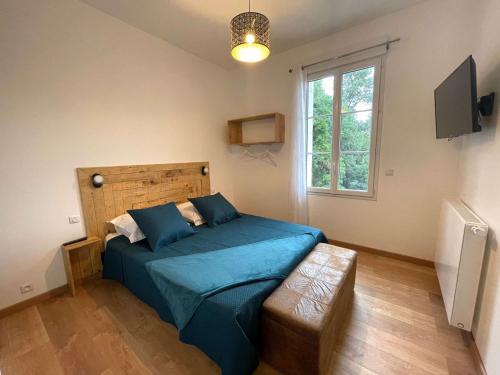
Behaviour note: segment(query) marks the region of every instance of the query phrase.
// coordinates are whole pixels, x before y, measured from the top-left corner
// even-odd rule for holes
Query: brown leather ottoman
[[[318,244],[313,250],[290,275],[271,295],[263,304],[261,320],[261,355],[264,361],[287,375],[303,375],[326,374],[334,349],[334,345],[341,325],[351,306],[354,288],[357,255],[355,251],[326,244]]]

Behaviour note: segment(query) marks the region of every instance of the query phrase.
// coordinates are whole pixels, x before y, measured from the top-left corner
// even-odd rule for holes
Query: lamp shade
[[[249,11],[238,15],[233,18],[230,25],[231,33],[231,54],[234,59],[244,62],[252,63],[264,60],[270,55],[270,23],[267,17],[260,13]]]

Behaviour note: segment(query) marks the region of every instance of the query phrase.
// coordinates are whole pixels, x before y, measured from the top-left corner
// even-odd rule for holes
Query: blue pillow
[[[213,195],[196,198],[190,198],[189,200],[195,207],[210,227],[214,227],[220,224],[228,222],[237,218],[241,217],[237,210],[219,193]]]
[[[132,217],[144,234],[152,250],[156,251],[165,246],[195,233],[193,229],[189,226],[173,202],[166,204],[143,209],[129,210],[127,211]]]

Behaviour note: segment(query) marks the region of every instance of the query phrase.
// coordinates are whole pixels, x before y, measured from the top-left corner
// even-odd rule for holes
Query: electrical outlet
[[[34,287],[32,283],[27,283],[20,286],[20,290],[21,294],[23,294],[31,292],[34,290]]]
[[[75,224],[80,222],[80,216],[76,215],[72,216],[69,216],[68,219],[70,224]]]

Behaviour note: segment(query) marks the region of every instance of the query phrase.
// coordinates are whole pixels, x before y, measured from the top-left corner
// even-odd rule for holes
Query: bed
[[[148,271],[148,265],[167,259],[181,259],[198,254],[217,255],[227,249],[250,250],[254,247],[263,250],[268,249],[279,252],[279,247],[291,245],[296,253],[289,263],[292,269],[320,242],[325,242],[326,238],[318,229],[250,215],[243,215],[239,218],[213,228],[198,226],[195,234],[152,252],[145,240],[132,244],[123,236],[114,237],[107,242],[103,260],[103,277],[120,282],[141,300],[156,310],[162,320],[178,326],[180,340],[198,347],[219,365],[224,375],[251,374],[258,365],[259,351],[259,322],[261,305],[287,275],[233,285],[206,296],[201,302],[186,323],[179,327],[171,310],[172,303],[159,288]],[[108,231],[105,221],[132,208],[147,207],[171,201],[182,202],[188,198],[209,194],[209,178],[201,171],[209,163],[184,163],[178,164],[91,168],[78,168],[78,173],[86,226],[88,235],[98,235],[104,238]],[[97,173],[103,175],[105,183],[101,188],[92,187],[90,178]]]
[[[146,264],[152,260],[211,251],[276,239],[289,238],[293,240],[298,236],[312,236],[306,251],[311,250],[318,242],[325,241],[323,234],[318,230],[302,226],[244,214],[241,218],[214,228],[198,227],[196,234],[167,246],[160,251],[152,253],[144,240],[132,245],[123,235],[108,241],[104,259],[103,277],[119,281],[140,299],[157,311],[162,320],[175,324],[167,302],[162,296],[146,271]],[[223,374],[252,374],[258,363],[258,331],[260,305],[282,281],[278,279],[255,282],[225,290],[209,297],[203,301],[190,321],[179,333],[180,340],[198,347],[220,366]]]

